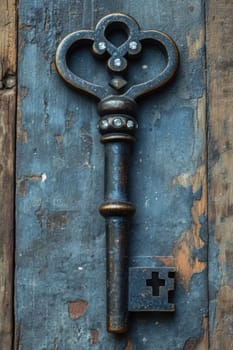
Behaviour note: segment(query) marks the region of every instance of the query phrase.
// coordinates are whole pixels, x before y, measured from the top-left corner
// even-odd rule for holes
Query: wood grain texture
[[[206,219],[206,151],[205,136],[204,11],[202,1],[145,0],[142,7],[141,0],[98,0],[88,1],[68,0],[22,0],[19,4],[19,94],[17,164],[16,322],[20,330],[18,343],[21,350],[63,349],[67,350],[106,349],[174,350],[195,349],[208,350],[208,343],[206,245],[207,240]],[[54,53],[59,42],[66,34],[79,29],[93,29],[100,18],[109,13],[119,11],[134,16],[143,29],[158,29],[171,35],[177,43],[181,56],[181,64],[176,79],[165,89],[140,101],[138,117],[139,127],[133,156],[131,185],[132,199],[138,208],[132,226],[130,253],[132,260],[140,256],[174,256],[177,269],[177,286],[175,300],[178,309],[174,315],[144,314],[131,315],[131,329],[127,335],[115,336],[106,332],[105,318],[106,306],[105,289],[106,279],[104,222],[98,214],[98,208],[103,199],[104,150],[100,143],[96,124],[98,119],[95,102],[69,88],[59,78],[54,68]],[[165,58],[156,48],[148,46],[141,62],[132,68],[129,74],[134,81],[149,77],[164,64]],[[87,78],[102,82],[104,76],[90,54],[83,52],[72,60],[74,69],[78,69]],[[160,258],[166,264],[170,261]]]
[[[6,350],[12,350],[13,332],[13,267],[14,217],[14,170],[15,148],[15,119],[16,97],[15,81],[16,69],[16,27],[15,0],[2,0],[0,14],[0,316],[0,348]]]
[[[233,283],[233,205],[233,105],[233,63],[232,59],[233,45],[232,37],[233,31],[233,2],[225,0],[211,0],[208,2],[207,15],[207,46],[209,85],[209,104],[208,108],[209,116],[209,216],[210,238],[209,261],[210,305],[211,329],[210,327],[211,343],[211,350],[228,350],[233,348],[233,295],[232,291]]]

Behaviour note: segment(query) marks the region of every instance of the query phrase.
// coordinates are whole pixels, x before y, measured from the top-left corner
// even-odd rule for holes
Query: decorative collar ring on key
[[[166,34],[162,32],[154,30],[141,31],[137,22],[131,17],[127,15],[118,13],[108,15],[102,18],[97,25],[95,31],[89,30],[82,30],[74,32],[68,35],[62,40],[57,49],[56,56],[56,66],[59,73],[64,80],[75,88],[86,92],[102,100],[113,94],[112,91],[115,90],[115,95],[124,97],[128,99],[133,100],[142,95],[159,88],[167,83],[174,75],[177,69],[179,60],[178,50],[173,40]],[[128,63],[126,58],[139,54],[143,49],[143,40],[150,40],[161,46],[165,53],[167,61],[166,67],[157,75],[145,82],[130,86],[128,90],[121,93],[122,89],[127,83],[121,75],[127,68]],[[67,63],[69,54],[79,41],[92,41],[92,45],[94,53],[106,59],[108,68],[116,77],[109,82],[109,88],[104,86],[99,85],[86,80],[80,77],[71,71]],[[115,46],[108,38],[106,34],[109,28],[115,27],[125,30],[128,36],[126,40],[119,46]]]

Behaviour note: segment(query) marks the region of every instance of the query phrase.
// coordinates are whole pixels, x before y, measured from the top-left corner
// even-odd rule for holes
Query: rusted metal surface
[[[131,150],[131,142],[135,140],[133,136],[138,126],[135,118],[137,105],[134,100],[141,95],[157,89],[167,83],[174,75],[178,66],[178,50],[174,42],[168,35],[158,31],[140,31],[139,25],[133,18],[123,14],[111,14],[104,17],[98,22],[95,31],[79,31],[66,36],[59,45],[56,54],[56,65],[58,72],[65,81],[77,89],[93,95],[101,100],[98,109],[101,118],[98,124],[99,131],[103,135],[101,140],[105,145],[105,202],[100,208],[100,212],[106,219],[107,265],[107,328],[109,332],[118,333],[125,333],[128,329],[128,238],[130,234],[129,221],[128,217],[134,214],[135,208],[129,201],[129,165]],[[94,53],[105,58],[108,53],[107,67],[112,73],[106,89],[104,81],[102,85],[97,85],[86,80],[73,72],[69,66],[69,57],[82,41],[91,41]],[[150,79],[139,84],[133,84],[121,75],[128,69],[128,61],[133,56],[138,56],[142,49],[145,40],[153,41],[163,49],[167,58],[166,67]],[[138,288],[138,302],[134,302],[133,294],[130,295],[130,311],[141,309],[155,311],[163,311],[174,310],[174,305],[169,305],[166,299],[169,291],[174,289],[166,270],[158,270],[159,275],[165,277],[167,293],[162,292],[161,300],[145,293],[145,304],[137,307],[141,302],[139,298],[142,288],[139,283],[135,284],[138,278],[142,284],[145,278],[140,273],[141,269],[135,274],[136,270],[131,268],[131,280],[134,290]],[[113,42],[113,34],[116,38],[122,28],[128,37],[123,41],[118,42],[115,46]],[[126,90],[120,93],[125,86]],[[128,114],[123,114],[128,110]]]

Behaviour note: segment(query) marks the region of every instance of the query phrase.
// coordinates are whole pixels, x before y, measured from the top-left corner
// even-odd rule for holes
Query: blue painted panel
[[[19,5],[20,50],[19,67],[19,112],[17,158],[16,271],[16,320],[20,330],[21,350],[59,350],[112,349],[181,350],[193,344],[200,344],[207,349],[205,334],[206,328],[207,301],[205,198],[205,131],[204,30],[204,9],[201,1],[168,1],[147,0],[143,2],[133,0],[117,1],[51,1],[22,0]],[[105,241],[104,222],[97,210],[103,199],[104,152],[96,126],[98,119],[95,102],[67,87],[59,78],[54,67],[54,54],[59,41],[68,33],[78,29],[91,29],[104,14],[118,11],[128,13],[137,19],[143,29],[156,29],[164,31],[171,35],[177,43],[181,54],[181,66],[174,82],[158,93],[141,99],[138,114],[139,128],[132,158],[131,185],[131,197],[137,208],[132,227],[130,251],[132,260],[135,256],[174,256],[178,274],[176,297],[177,310],[174,315],[152,314],[132,314],[130,332],[122,337],[107,334],[105,327]],[[98,79],[102,78],[97,67],[88,65],[89,74]],[[154,69],[149,56],[149,63],[142,68],[152,74]],[[158,54],[159,64],[165,59]]]

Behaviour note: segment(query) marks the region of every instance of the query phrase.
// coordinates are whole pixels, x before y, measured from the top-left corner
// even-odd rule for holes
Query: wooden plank
[[[209,84],[209,103],[208,107],[209,123],[209,225],[210,229],[209,268],[210,317],[211,350],[228,350],[233,348],[233,295],[232,291],[233,281],[233,210],[233,136],[233,66],[232,61],[233,43],[232,39],[233,33],[233,2],[225,0],[210,0],[208,3],[207,14],[207,48]]]
[[[21,330],[18,342],[22,349],[88,349],[95,345],[95,349],[145,349],[149,350],[186,349],[208,350],[208,344],[206,244],[207,240],[206,219],[206,169],[204,49],[205,41],[204,9],[202,0],[188,1],[173,1],[145,0],[142,7],[140,0],[96,0],[90,1],[64,0],[24,0],[19,3],[19,96],[17,172],[16,320]],[[58,76],[54,68],[54,54],[58,43],[67,33],[80,29],[93,29],[100,17],[115,11],[125,12],[135,17],[144,29],[156,29],[168,32],[177,42],[181,55],[181,65],[175,81],[160,92],[146,97],[140,102],[139,125],[132,167],[132,199],[137,208],[131,235],[131,257],[173,255],[177,269],[176,310],[175,315],[143,314],[133,314],[131,318],[131,328],[128,334],[117,337],[106,332],[105,321],[105,236],[104,223],[96,210],[103,199],[103,150],[96,127],[97,120],[96,103],[68,88]],[[162,53],[147,47],[143,62],[129,72],[135,80],[150,76],[165,63]],[[93,66],[93,58],[90,65],[80,67],[81,72],[90,79],[103,80],[99,67]],[[79,55],[73,60],[73,64],[87,62],[90,56],[84,54],[78,62]],[[169,258],[160,258],[164,264],[169,264]]]
[[[0,348],[6,350],[12,350],[13,330],[13,262],[14,222],[14,171],[15,149],[15,118],[16,96],[16,91],[15,87],[16,83],[16,25],[15,0],[1,0],[0,23],[0,316]]]

